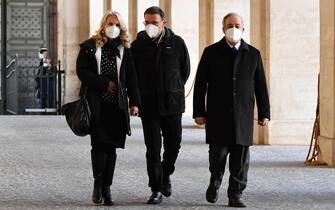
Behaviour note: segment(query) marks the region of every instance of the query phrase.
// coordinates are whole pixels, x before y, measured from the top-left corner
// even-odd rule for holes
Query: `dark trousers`
[[[233,145],[235,146],[224,146],[209,144],[209,169],[211,173],[211,182],[218,188],[220,187],[222,179],[225,170],[226,160],[229,153],[229,169],[230,173],[228,191],[228,198],[240,198],[242,195],[242,191],[246,188],[247,180],[247,175],[249,167],[249,158],[250,160],[249,146]]]
[[[117,154],[116,156],[116,149],[113,145],[100,143],[100,144],[94,143],[96,144],[92,144],[91,155],[93,174],[94,179],[96,183],[100,185],[103,189],[109,188],[112,184],[113,180],[115,166]]]
[[[179,151],[182,137],[181,114],[176,115],[162,116],[141,116],[146,148],[147,171],[149,179],[149,187],[151,187],[152,191],[160,191],[160,187],[162,183],[162,178],[170,176],[174,172],[175,168],[175,164]],[[162,137],[163,135],[163,148],[164,146],[163,160],[161,160],[161,155]]]

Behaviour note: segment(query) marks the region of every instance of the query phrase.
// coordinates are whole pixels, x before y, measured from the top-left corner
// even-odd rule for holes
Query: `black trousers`
[[[161,186],[163,177],[168,177],[174,172],[175,168],[175,164],[179,151],[182,137],[181,114],[176,115],[162,116],[143,116],[141,117],[144,135],[146,150],[147,171],[149,179],[149,187],[151,187],[152,191],[160,191]],[[163,160],[161,160],[161,155],[162,137],[163,135],[163,145],[164,149],[163,156]]]
[[[226,161],[229,153],[229,169],[230,173],[228,191],[228,198],[241,198],[243,190],[246,188],[247,182],[247,175],[249,167],[250,154],[249,150],[249,146],[234,145],[232,146],[226,146],[210,144],[209,147],[209,169],[211,173],[211,181],[217,184],[216,188],[220,186],[225,169]]]

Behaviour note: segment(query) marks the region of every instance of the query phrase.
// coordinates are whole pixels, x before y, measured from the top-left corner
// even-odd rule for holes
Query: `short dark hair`
[[[40,48],[40,52],[42,55],[43,52],[47,52],[48,51],[47,48],[43,47]]]
[[[166,19],[165,18],[165,14],[164,12],[160,7],[156,6],[152,6],[152,7],[147,8],[144,13],[144,15],[149,14],[159,14],[162,20]]]

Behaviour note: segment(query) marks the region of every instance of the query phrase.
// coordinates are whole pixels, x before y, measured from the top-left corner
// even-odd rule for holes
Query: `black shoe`
[[[172,196],[171,195],[172,191],[171,182],[169,177],[165,178],[163,178],[163,180],[161,188],[161,193],[166,197]]]
[[[103,205],[105,205],[109,206],[113,205],[111,194],[110,189],[110,187],[108,187],[102,190],[102,196],[104,203],[103,201]]]
[[[218,199],[218,196],[219,188],[216,187],[212,184],[211,183],[208,187],[208,188],[206,192],[206,200],[211,203],[215,203]]]
[[[243,201],[239,198],[237,199],[229,199],[228,206],[233,207],[238,207],[243,208],[247,206],[242,202]]]
[[[211,180],[206,192],[206,200],[210,203],[215,203],[218,199],[219,191],[221,183],[221,182],[222,181],[218,180],[211,179]]]
[[[94,186],[92,198],[93,203],[98,204],[100,204],[102,201],[101,188],[101,184],[100,180],[95,179],[94,182]]]
[[[159,192],[152,192],[152,194],[149,199],[148,198],[147,204],[160,204],[162,201],[162,194]]]

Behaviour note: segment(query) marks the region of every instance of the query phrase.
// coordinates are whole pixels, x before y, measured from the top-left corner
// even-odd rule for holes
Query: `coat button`
[[[236,96],[236,92],[233,92],[233,96]]]
[[[236,79],[236,77],[233,77],[234,82]]]

